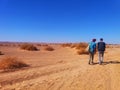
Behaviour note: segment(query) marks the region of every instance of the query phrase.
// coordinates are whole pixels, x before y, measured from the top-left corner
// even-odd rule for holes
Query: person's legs
[[[92,55],[90,51],[89,56],[89,60],[88,64],[90,64],[91,63]]]
[[[94,52],[90,52],[89,55],[89,60],[88,64],[89,64],[93,63],[91,64],[95,63],[93,62],[94,58]]]
[[[104,51],[102,51],[101,54],[101,62],[105,61],[104,60]]]
[[[98,52],[99,56],[98,54],[99,58],[99,62],[98,60],[99,64],[101,64],[101,58],[102,54],[101,56],[101,51]]]
[[[92,59],[91,57],[92,61],[92,65],[94,62],[93,63],[94,57],[94,53],[90,53],[92,54]]]
[[[89,55],[89,60],[88,64],[92,64],[91,63],[93,64],[94,57],[94,53],[90,52]]]

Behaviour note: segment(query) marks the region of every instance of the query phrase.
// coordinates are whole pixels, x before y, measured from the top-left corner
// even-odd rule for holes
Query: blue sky
[[[96,38],[99,42],[99,38],[104,38],[104,40],[108,43],[120,43],[120,1],[118,0],[0,0],[0,41],[15,41],[20,42],[24,41],[37,42],[89,42],[92,38]]]

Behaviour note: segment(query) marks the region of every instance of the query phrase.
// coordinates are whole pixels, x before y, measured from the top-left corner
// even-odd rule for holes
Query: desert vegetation
[[[76,47],[75,48],[79,50],[80,49],[84,49],[89,45],[86,43],[80,43],[76,44]]]
[[[79,55],[88,54],[90,53],[83,48],[81,48],[81,49],[77,51],[78,56]]]
[[[20,47],[21,49],[31,51],[37,51],[38,50],[37,47],[36,48],[33,44],[29,44],[25,43],[27,44],[22,44]]]
[[[21,61],[16,57],[12,57],[8,56],[10,57],[3,57],[5,58],[1,59],[0,64],[0,70],[4,70],[5,71],[19,69],[25,67],[26,67],[30,66],[28,65],[22,61]]]
[[[77,50],[77,54],[81,55],[84,54],[89,54],[87,50],[86,52],[86,49],[88,45],[87,43],[82,42],[80,43],[68,43],[62,44],[62,47],[68,47],[73,48]]]
[[[38,48],[40,48],[40,51],[34,52],[24,51],[20,49],[21,45],[25,44],[23,43],[16,43],[15,42],[16,46],[10,46],[14,44],[13,42],[13,44],[6,46],[7,45],[0,46],[0,52],[5,54],[4,55],[0,55],[0,90],[49,90],[47,89],[54,90],[60,90],[58,89],[65,90],[86,90],[91,88],[91,90],[106,90],[106,88],[110,90],[119,90],[119,84],[120,76],[119,78],[120,72],[119,74],[120,62],[120,56],[119,58],[120,52],[120,48],[117,47],[120,45],[108,45],[111,47],[106,48],[106,51],[104,59],[104,63],[101,65],[98,64],[98,52],[95,56],[94,63],[96,64],[92,65],[89,65],[88,62],[89,57],[88,56],[86,50],[85,50],[88,44],[86,43],[68,43],[64,45],[65,47],[60,46],[63,44],[51,44],[47,43],[45,46],[44,43],[38,43],[39,44],[38,46],[37,43],[30,43],[27,44],[32,44]],[[3,44],[5,43],[0,43]],[[47,48],[46,50],[44,49]],[[53,52],[51,51],[54,50]]]
[[[81,43],[77,44],[75,48],[77,49],[77,54],[80,55],[85,54],[89,54],[89,53],[86,49],[88,45],[87,43]]]
[[[54,51],[54,48],[51,46],[46,46],[45,49],[47,51]]]
[[[65,43],[60,45],[63,47],[71,47],[72,43]]]
[[[0,50],[0,55],[4,55],[3,54]]]
[[[35,45],[39,46],[48,46],[48,44],[43,44],[38,43],[38,44]]]

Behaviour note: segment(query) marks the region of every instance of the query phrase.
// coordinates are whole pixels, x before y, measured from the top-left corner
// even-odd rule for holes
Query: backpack
[[[89,45],[89,52],[93,52],[91,53],[96,52],[96,43],[94,42],[90,42]]]
[[[106,46],[104,42],[98,42],[98,51],[105,51]]]

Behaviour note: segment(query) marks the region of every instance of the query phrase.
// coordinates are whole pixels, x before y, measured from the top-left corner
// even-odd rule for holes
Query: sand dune
[[[5,54],[1,55],[0,58],[1,59],[6,56],[15,56],[26,62],[26,63],[30,65],[30,67],[24,68],[23,69],[12,72],[4,72],[0,71],[0,90],[119,90],[120,88],[120,56],[119,58],[120,52],[120,48],[107,48],[105,55],[105,63],[102,65],[97,64],[98,61],[97,62],[98,57],[96,53],[95,57],[95,61],[93,62],[97,63],[93,65],[88,65],[88,55],[77,55],[76,50],[68,47],[64,48],[59,45],[52,45],[52,48],[53,46],[55,50],[50,52],[51,51],[46,51],[45,52],[44,47],[38,46],[36,47],[40,48],[40,51],[28,51],[20,50],[18,47],[0,46],[0,50]]]

